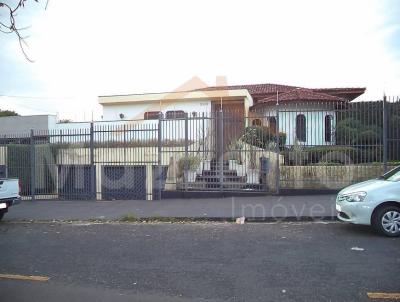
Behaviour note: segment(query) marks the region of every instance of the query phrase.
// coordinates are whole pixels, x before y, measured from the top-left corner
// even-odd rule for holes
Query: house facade
[[[99,102],[103,107],[103,120],[115,120],[122,121],[145,120],[141,123],[154,123],[160,116],[165,119],[182,117],[186,114],[192,117],[204,113],[214,115],[220,110],[234,116],[231,124],[229,118],[224,119],[225,143],[229,144],[230,136],[235,136],[245,126],[260,126],[268,129],[272,132],[280,132],[286,134],[285,145],[290,146],[297,144],[310,146],[315,145],[328,145],[335,144],[335,130],[337,119],[336,112],[337,106],[343,106],[347,103],[354,100],[365,92],[365,88],[324,88],[312,89],[293,86],[270,84],[253,84],[249,85],[220,86],[208,87],[192,91],[163,93],[99,96]],[[237,120],[243,120],[243,123],[239,124]],[[179,131],[179,137],[184,135]],[[279,130],[277,125],[279,120]]]
[[[214,132],[218,135],[224,135],[225,141],[233,137],[242,131],[249,123],[242,118],[249,115],[249,110],[254,105],[252,97],[246,89],[224,89],[208,91],[193,91],[131,95],[99,96],[99,102],[103,107],[103,120],[112,121],[124,122],[129,125],[140,124],[146,127],[151,127],[159,123],[159,118],[165,121],[164,126],[164,130],[161,134],[162,140],[183,140],[185,137],[185,117],[189,117],[188,128],[190,140],[195,141],[200,139],[204,132]],[[233,115],[232,119],[224,119],[225,129],[224,134],[215,132],[215,122],[221,109],[225,112],[229,112]],[[220,139],[217,137],[210,142],[213,144]],[[144,136],[140,139],[149,139]],[[198,120],[202,118],[202,123]]]
[[[277,90],[276,95],[271,95],[259,100],[252,108],[252,112],[261,112],[265,119],[257,120],[253,120],[253,124],[258,125],[275,128],[276,121],[279,117],[279,132],[286,134],[286,145],[291,146],[297,144],[310,146],[335,144],[335,132],[337,120],[337,111],[338,107],[345,108],[346,104],[362,94],[366,90],[363,88],[342,89],[348,93],[341,96],[341,89],[327,90],[337,92],[330,94],[320,91],[326,91],[322,89],[293,88],[281,93]]]
[[[253,105],[253,100],[247,89],[236,89],[222,88],[217,90],[203,91],[192,91],[161,93],[122,95],[99,96],[99,102],[103,107],[103,120],[136,120],[143,119],[148,120],[157,119],[160,115],[165,118],[180,116],[183,112],[191,115],[203,112],[211,113],[220,109],[229,110],[238,110],[244,115],[248,114],[249,110]]]
[[[289,188],[314,187],[323,182],[323,186],[340,188],[353,180],[342,166],[338,175],[330,166],[304,165],[301,157],[292,159],[299,153],[291,148],[297,144],[307,146],[336,144],[335,127],[341,120],[358,114],[357,109],[347,104],[364,93],[365,88],[323,89],[310,89],[292,86],[263,84],[255,85],[209,87],[197,90],[179,92],[133,95],[114,95],[98,97],[103,109],[103,120],[90,123],[55,123],[55,117],[37,118],[42,122],[35,129],[33,137],[27,129],[21,129],[25,134],[21,139],[9,138],[3,133],[3,142],[0,146],[0,166],[4,165],[10,176],[24,179],[24,195],[37,191],[37,198],[53,196],[57,198],[138,199],[156,199],[166,196],[175,197],[182,192],[194,191],[241,192],[278,192],[279,186]],[[245,137],[249,129],[271,134],[282,133],[264,144]],[[33,176],[32,170],[37,175],[34,185],[37,190],[31,190],[29,179]],[[329,180],[333,174],[338,181],[333,184]],[[351,114],[342,115],[347,105]],[[31,130],[34,125],[26,123]],[[347,177],[346,184],[341,180]],[[360,171],[353,174],[363,175]]]

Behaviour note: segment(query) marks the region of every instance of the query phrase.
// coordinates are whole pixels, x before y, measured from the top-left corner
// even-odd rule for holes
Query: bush
[[[323,162],[338,163],[349,163],[358,161],[358,149],[353,147],[341,146],[318,146],[314,147],[307,148],[309,155],[309,162],[314,164],[315,163]]]
[[[58,147],[47,144],[42,144],[40,145],[35,145],[35,160],[36,158],[35,174],[36,184],[35,193],[39,194],[54,193],[56,186],[56,180],[54,177],[56,167],[55,160],[57,153]],[[21,192],[22,195],[31,195],[31,170],[32,166],[31,157],[31,146],[26,144],[9,144],[7,147],[7,164],[8,176],[20,179],[22,185]]]
[[[230,142],[227,149],[228,155],[228,159],[233,160],[237,160],[239,164],[242,164],[242,151],[244,146],[243,145],[243,141],[240,139],[236,140],[234,140]]]
[[[374,147],[367,147],[357,149],[359,150],[357,162],[360,163],[378,162],[382,162],[383,160],[383,147],[381,146],[378,146]]]
[[[256,126],[250,126],[245,129],[243,137],[242,136],[243,141],[250,145],[261,148],[266,149],[271,145],[272,142],[276,144],[278,137],[276,133],[272,131],[268,127]],[[281,147],[286,144],[286,133],[279,132],[279,146]]]
[[[349,164],[353,162],[358,161],[358,149],[353,147],[331,146],[318,146],[314,147],[304,147],[292,148],[288,149],[280,154],[284,155],[286,165],[303,165],[328,163],[330,164]]]
[[[13,178],[18,178],[22,184],[21,193],[23,195],[29,195],[31,192],[31,152],[30,145],[9,144],[7,147],[7,163],[8,177]]]
[[[178,162],[178,177],[182,177],[183,175],[183,171],[185,170],[185,166],[187,166],[187,169],[190,170],[194,171],[195,170],[199,167],[200,162],[200,158],[197,156],[188,156],[187,158],[185,157],[180,158]]]
[[[382,131],[380,127],[375,125],[366,125],[362,124],[359,120],[351,118],[347,118],[338,122],[336,129],[336,143],[346,145],[359,145],[376,144],[381,142]]]
[[[345,146],[325,146],[305,147],[299,146],[301,147],[287,149],[280,154],[284,155],[286,165],[313,165],[317,164],[321,165],[326,164],[359,164],[375,162],[382,162],[382,147],[379,146],[375,147],[368,147],[360,148]]]

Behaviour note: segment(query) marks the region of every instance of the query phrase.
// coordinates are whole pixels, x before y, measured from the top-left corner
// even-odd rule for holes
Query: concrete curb
[[[13,223],[72,223],[76,222],[97,223],[113,223],[117,222],[124,223],[153,223],[162,222],[173,223],[208,222],[218,222],[235,223],[238,217],[162,217],[140,217],[128,219],[121,218],[117,219],[25,219],[3,220],[0,224]],[[292,216],[288,217],[246,217],[245,222],[251,223],[296,222],[317,222],[321,221],[326,222],[333,221],[331,222],[339,221],[336,216],[309,217],[309,216]]]

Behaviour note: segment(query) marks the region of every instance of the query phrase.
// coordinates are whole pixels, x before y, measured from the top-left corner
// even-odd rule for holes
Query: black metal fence
[[[245,109],[233,110],[223,110],[217,109],[210,113],[185,113],[174,116],[148,116],[141,120],[110,122],[94,122],[86,125],[68,124],[62,129],[11,135],[0,139],[0,172],[5,171],[4,176],[21,178],[23,197],[29,199],[156,199],[177,196],[182,192],[210,192],[279,193],[283,190],[336,190],[353,183],[378,176],[385,171],[400,163],[400,103],[398,98],[387,98],[372,102],[325,102],[281,103],[254,107],[247,113]]]
[[[284,156],[284,163],[280,170],[280,189],[340,189],[350,184],[377,177],[389,169],[400,164],[400,126],[399,122],[400,112],[399,98],[386,98],[382,101],[366,102],[315,103],[311,109],[309,103],[299,103],[289,109],[285,105],[281,105],[281,115],[284,120],[293,122],[293,126],[280,125],[280,129],[294,129],[294,133],[287,133],[290,137],[289,142],[281,152]]]

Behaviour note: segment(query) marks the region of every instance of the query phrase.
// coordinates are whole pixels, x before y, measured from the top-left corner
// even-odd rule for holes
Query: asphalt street
[[[370,301],[367,294],[371,292],[399,293],[400,289],[399,275],[400,271],[400,238],[386,238],[375,234],[370,228],[335,222],[314,223],[308,222],[282,223],[236,224],[227,223],[161,224],[113,224],[4,223],[0,223],[0,301],[114,301],[325,301]],[[48,281],[32,281],[1,278],[1,274],[50,277]]]

